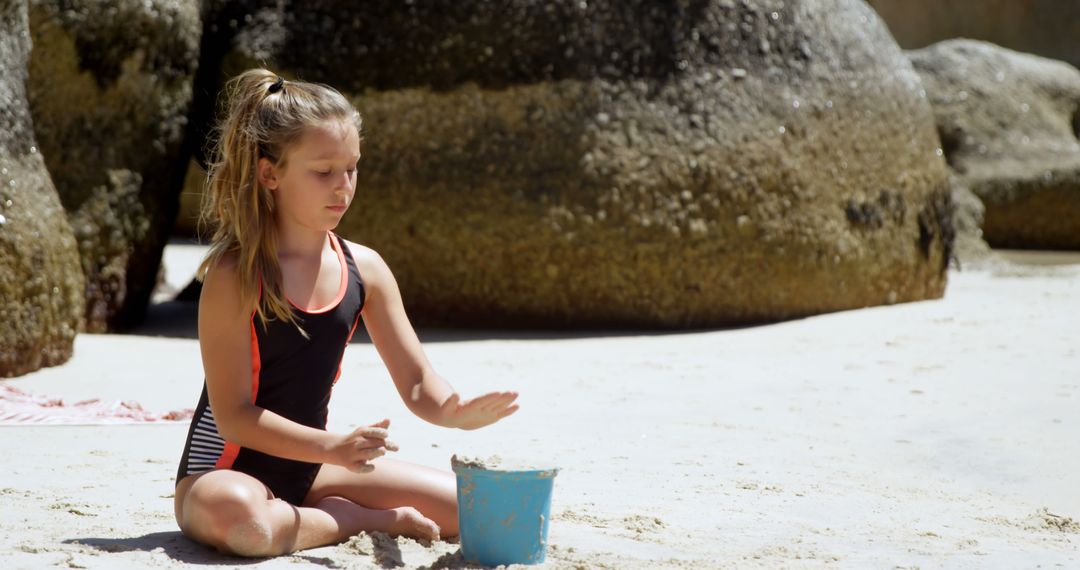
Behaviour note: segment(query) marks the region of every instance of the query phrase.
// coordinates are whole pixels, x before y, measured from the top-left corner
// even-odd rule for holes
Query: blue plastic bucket
[[[452,462],[452,469],[456,472],[459,527],[462,556],[465,560],[491,566],[514,564],[538,564],[544,562],[547,540],[553,484],[557,469],[505,470],[488,469]]]

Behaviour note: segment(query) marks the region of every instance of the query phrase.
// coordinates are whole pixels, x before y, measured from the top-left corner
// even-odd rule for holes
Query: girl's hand
[[[374,466],[367,462],[386,454],[386,450],[396,451],[400,448],[391,441],[387,440],[390,420],[385,419],[377,423],[359,427],[349,434],[341,437],[328,451],[329,459],[327,463],[343,466],[352,471],[360,473],[366,473],[374,470]]]
[[[473,430],[493,423],[519,410],[519,405],[510,405],[519,395],[515,392],[494,392],[462,402],[459,393],[455,392],[441,405],[439,413],[440,425],[468,430]]]

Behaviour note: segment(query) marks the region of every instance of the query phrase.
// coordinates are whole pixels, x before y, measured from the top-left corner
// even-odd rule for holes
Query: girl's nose
[[[338,186],[352,190],[353,186],[353,182],[352,175],[347,171],[345,171],[339,181]]]
[[[347,175],[344,178],[339,180],[334,189],[334,194],[341,198],[350,198],[354,192],[354,188],[355,184],[352,178]]]

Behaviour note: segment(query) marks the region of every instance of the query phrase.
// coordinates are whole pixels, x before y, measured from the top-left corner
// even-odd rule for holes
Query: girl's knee
[[[230,481],[220,481],[215,485],[194,486],[185,498],[183,510],[182,532],[193,539],[211,546],[224,553],[242,556],[272,556],[273,525],[266,495],[248,485]]]
[[[274,548],[273,531],[267,516],[254,516],[249,518],[238,520],[227,526],[223,539],[218,547],[219,551],[239,556],[252,557],[264,557],[279,554]]]
[[[266,506],[251,502],[227,501],[217,505],[207,518],[208,542],[219,551],[228,554],[247,557],[259,557],[272,556],[280,553],[275,550],[272,514]],[[266,499],[258,499],[265,504]]]

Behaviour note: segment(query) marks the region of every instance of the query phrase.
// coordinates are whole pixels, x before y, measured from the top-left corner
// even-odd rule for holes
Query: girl
[[[354,197],[362,117],[341,94],[326,85],[286,80],[266,70],[255,68],[227,83],[227,114],[219,124],[202,217],[215,224],[210,249],[198,272],[203,285],[199,308],[199,336],[205,379],[177,472],[174,508],[177,522],[184,535],[227,553],[245,556],[269,556],[340,542],[364,529],[428,539],[457,535],[456,479],[452,473],[383,456],[399,447],[388,439],[388,418],[341,435],[326,431],[327,407],[343,353],[361,317],[407,408],[425,421],[448,428],[477,429],[516,412],[516,392],[495,392],[465,401],[433,370],[406,315],[396,281],[383,259],[374,251],[332,233]]]

